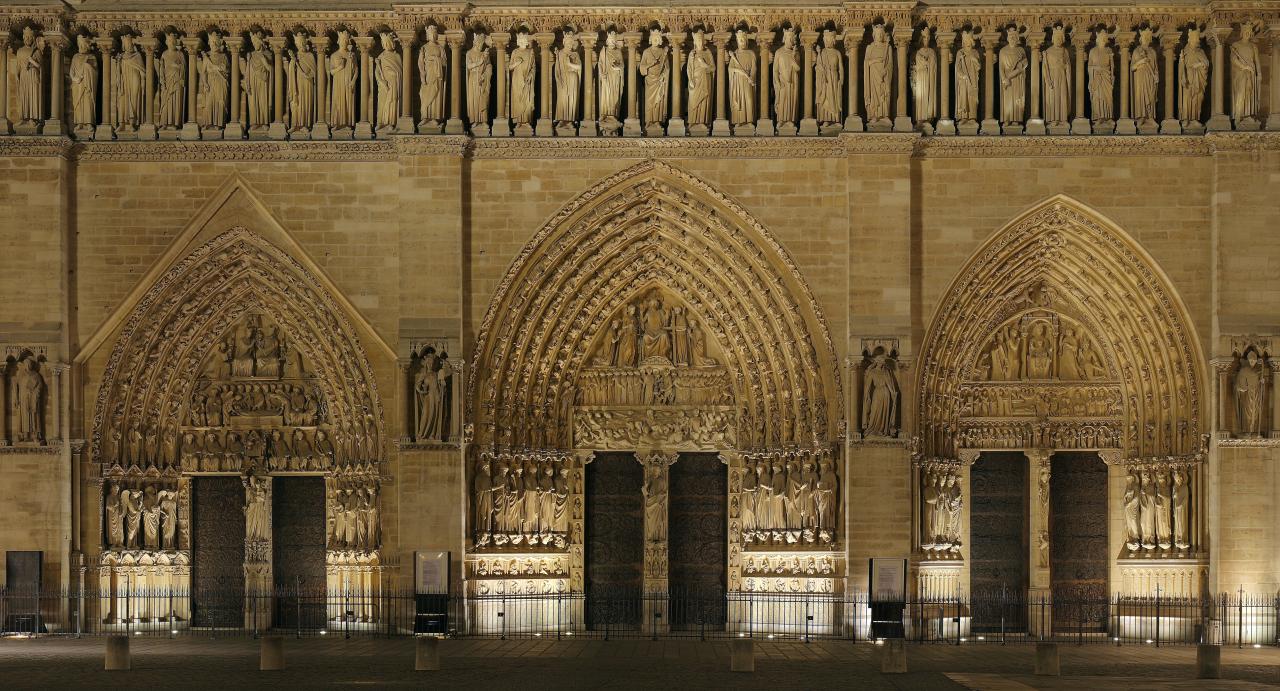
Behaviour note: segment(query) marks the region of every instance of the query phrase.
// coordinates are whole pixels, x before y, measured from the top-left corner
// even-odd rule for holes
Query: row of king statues
[[[472,495],[474,540],[476,547],[508,547],[530,549],[552,546],[556,549],[564,549],[568,543],[569,519],[569,471],[564,460],[558,457],[530,455],[514,455],[495,457],[484,455],[476,462]]]
[[[784,456],[747,458],[742,483],[741,508],[743,542],[748,544],[771,545],[832,544],[838,531],[839,482],[832,459],[828,456],[813,457],[802,455],[789,458]]]

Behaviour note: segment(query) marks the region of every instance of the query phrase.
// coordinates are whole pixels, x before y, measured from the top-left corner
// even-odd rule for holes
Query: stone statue
[[[45,440],[44,429],[44,403],[45,383],[35,358],[30,356],[20,359],[15,372],[16,401],[18,414],[17,425],[17,438],[19,442],[43,444]]]
[[[438,401],[440,397],[439,380],[436,374],[439,359],[433,346],[427,346],[421,356],[419,368],[414,387],[417,418],[416,437],[423,441],[433,439],[439,433],[439,421],[436,416],[439,410]]]
[[[530,545],[535,544],[536,536],[541,532],[539,495],[538,486],[538,469],[533,459],[528,459],[525,464],[521,476],[522,487],[520,494],[522,501],[521,511],[523,520],[522,531],[525,541]]]
[[[1256,438],[1260,436],[1264,398],[1263,393],[1262,365],[1256,350],[1250,349],[1240,361],[1234,379],[1234,394],[1236,414],[1236,435],[1244,438]]]
[[[199,93],[199,105],[197,115],[197,122],[201,127],[218,129],[226,126],[228,102],[230,58],[227,53],[225,41],[220,32],[212,29],[208,35],[209,49],[201,53],[197,61]],[[311,56],[312,76],[314,81],[314,56]]]
[[[1155,524],[1157,545],[1163,550],[1169,549],[1171,545],[1171,527],[1170,523],[1171,513],[1170,480],[1167,472],[1161,470],[1156,473],[1155,478],[1156,482],[1155,495]]]
[[[655,459],[645,463],[646,471],[642,492],[644,501],[644,523],[645,541],[650,543],[667,541],[667,469],[663,459]]]
[[[896,423],[899,392],[892,365],[887,354],[878,348],[864,374],[865,381],[862,408],[863,435],[874,437],[895,437],[897,433]]]
[[[644,114],[643,119],[647,130],[661,127],[667,116],[670,71],[669,66],[669,52],[664,43],[664,33],[656,28],[649,31],[649,46],[643,51],[639,64],[640,73],[644,80]]]
[[[125,549],[132,549],[142,547],[139,541],[141,533],[142,513],[142,490],[125,490],[121,492],[122,511],[125,518]]]
[[[875,24],[872,28],[871,42],[865,47],[863,68],[864,76],[864,97],[868,123],[886,124],[890,123],[890,103],[892,92],[893,66],[893,50],[888,41],[884,24]]]
[[[366,487],[364,491],[364,500],[361,508],[363,515],[363,521],[365,528],[363,545],[364,549],[376,549],[380,543],[380,533],[379,510],[377,499],[378,491],[376,487]]]
[[[445,71],[447,62],[446,51],[440,40],[437,27],[429,24],[425,31],[425,40],[419,51],[418,64],[420,79],[419,95],[421,112],[421,123],[425,126],[435,128],[445,121]]]
[[[1186,550],[1190,547],[1188,538],[1189,532],[1189,503],[1186,471],[1175,468],[1172,472],[1172,484],[1171,496],[1173,520],[1173,546],[1180,550]]]
[[[1062,335],[1059,340],[1058,349],[1058,378],[1063,381],[1078,381],[1086,378],[1081,370],[1080,344],[1075,330],[1069,326],[1064,326]]]
[[[1090,98],[1092,122],[1106,124],[1114,121],[1114,113],[1113,109],[1115,73],[1113,48],[1109,45],[1109,35],[1105,29],[1098,29],[1095,34],[1095,44],[1088,54],[1088,85]]]
[[[356,120],[356,86],[359,75],[359,58],[353,50],[353,40],[349,32],[344,30],[338,32],[335,50],[329,57],[329,86],[330,90],[328,123],[334,130],[354,128]]]
[[[110,109],[113,114],[111,118],[114,125],[122,132],[135,132],[141,123],[145,111],[146,85],[153,76],[148,73],[144,56],[137,48],[135,40],[131,34],[126,33],[121,35],[121,51],[114,59],[115,65],[112,84],[114,103]]]
[[[513,122],[517,125],[532,125],[536,92],[534,83],[537,70],[535,51],[530,47],[530,35],[521,30],[516,37],[516,48],[512,51],[508,68],[510,75],[510,90],[509,105]]]
[[[1028,61],[1025,48],[1021,44],[1022,35],[1016,27],[1009,27],[1006,31],[1006,44],[999,52],[1001,120],[1002,125],[1019,125],[1025,120],[1026,76]]]
[[[950,551],[954,553],[959,551],[961,547],[960,533],[963,508],[963,499],[957,476],[953,471],[946,474],[945,495],[947,502],[946,540]]]
[[[582,57],[579,51],[579,39],[573,31],[565,31],[560,49],[554,55],[554,79],[556,91],[555,122],[556,126],[571,127],[579,118],[579,103],[582,90],[583,68]]]
[[[1051,377],[1054,358],[1054,345],[1048,333],[1048,326],[1043,322],[1039,322],[1033,325],[1026,342],[1026,379],[1047,379]]]
[[[689,125],[709,125],[711,121],[711,100],[716,68],[712,52],[706,47],[704,31],[698,30],[692,33],[692,48],[688,54],[686,68],[688,79],[688,114],[687,121]]]
[[[1044,51],[1042,68],[1043,80],[1043,112],[1045,121],[1053,125],[1064,126],[1068,124],[1070,119],[1072,76],[1072,63],[1070,51],[1065,47],[1065,29],[1061,26],[1055,26],[1052,30],[1050,46]]]
[[[787,541],[792,544],[799,539],[799,532],[804,528],[804,499],[808,493],[799,461],[793,460],[787,464],[786,485],[786,492],[784,501],[785,519],[785,525],[787,529]]]
[[[1187,31],[1186,43],[1180,53],[1178,63],[1179,85],[1179,119],[1184,127],[1191,125],[1198,125],[1200,121],[1204,96],[1207,84],[1210,64],[1208,56],[1201,47],[1201,36],[1199,28],[1193,25]]]
[[[836,493],[838,488],[838,479],[835,472],[834,465],[830,460],[824,459],[819,463],[819,472],[814,492],[816,520],[819,539],[823,542],[832,542],[838,528],[836,520],[838,500]]]
[[[287,122],[291,132],[305,133],[310,131],[316,120],[316,108],[315,99],[317,75],[317,63],[315,54],[309,49],[309,38],[303,31],[293,32],[294,50],[283,56],[284,71],[287,87],[288,111]]]
[[[490,472],[490,463],[488,459],[482,458],[476,463],[473,481],[474,492],[473,497],[474,516],[473,528],[475,536],[475,542],[477,546],[485,546],[491,541],[494,530],[493,513],[493,478]]]
[[[617,358],[615,364],[620,367],[633,367],[637,365],[637,358],[639,342],[641,331],[639,314],[635,304],[631,304],[626,307],[626,312],[622,322],[622,333],[619,341]]]
[[[820,126],[825,127],[841,125],[843,117],[843,102],[842,98],[845,72],[843,56],[835,46],[837,39],[836,33],[830,29],[824,29],[822,33],[822,48],[817,51],[814,65],[815,73],[815,114]]]
[[[380,35],[381,50],[374,62],[373,69],[377,100],[376,121],[375,128],[379,131],[387,132],[394,131],[400,111],[402,75],[402,64],[400,56],[395,47],[396,41],[395,34],[383,31]]]
[[[250,475],[245,481],[246,493],[246,503],[244,507],[246,531],[246,540],[269,540],[271,536],[271,509],[269,504],[270,478]]]
[[[752,543],[757,526],[756,500],[759,476],[755,467],[748,464],[743,474],[741,490],[741,503],[740,508],[741,528],[744,540]]]
[[[957,51],[955,57],[955,120],[959,123],[976,123],[979,116],[978,101],[982,56],[975,46],[976,38],[972,30],[961,31],[961,46]]]
[[[568,475],[568,468],[561,465],[555,474],[553,481],[554,503],[552,532],[561,535],[568,533],[568,522],[569,518],[568,507],[569,488]]]
[[[1261,74],[1258,48],[1254,41],[1254,24],[1250,21],[1241,22],[1239,39],[1230,46],[1232,116],[1238,127],[1242,122],[1247,126],[1256,123],[1260,107],[1261,83]]]
[[[920,29],[920,42],[913,59],[911,74],[911,85],[915,108],[915,115],[917,122],[927,123],[937,118],[938,68],[938,54],[930,45],[931,28],[926,25]],[[835,99],[839,100],[840,90],[838,86],[835,90]]]
[[[143,493],[142,506],[143,546],[147,549],[156,549],[160,547],[160,527],[161,515],[157,490],[154,485],[147,485]]]
[[[112,549],[123,549],[125,541],[125,507],[119,484],[113,481],[109,485],[104,501],[105,519],[105,530],[108,547]]]
[[[272,99],[271,91],[274,55],[266,44],[263,32],[259,30],[250,32],[250,50],[240,58],[241,66],[241,87],[244,93],[244,106],[242,113],[248,130],[259,131],[267,129],[272,121],[271,103]],[[339,32],[339,51],[343,46],[343,37],[346,32]]]
[[[942,508],[942,497],[937,473],[929,470],[924,477],[923,502],[923,514],[921,524],[923,529],[922,538],[922,548],[927,551],[933,550],[942,537],[937,534],[937,515]]]
[[[1130,62],[1130,70],[1132,74],[1132,111],[1134,120],[1141,124],[1146,123],[1149,127],[1157,122],[1156,108],[1159,82],[1159,66],[1157,50],[1151,46],[1152,32],[1151,28],[1144,28],[1139,32],[1138,46],[1134,48]]]
[[[688,319],[683,306],[675,306],[671,311],[669,319],[669,330],[671,335],[672,351],[672,363],[679,366],[687,366],[690,362],[690,353],[688,332],[689,328]]]
[[[1154,480],[1149,470],[1143,469],[1140,473],[1140,522],[1142,542],[1142,547],[1147,550],[1153,550],[1156,546],[1156,490]]]
[[[507,490],[509,479],[509,466],[501,460],[497,460],[490,473],[490,485],[492,489],[492,521],[494,529],[494,540],[496,544],[505,544],[508,540],[507,536],[511,531],[507,511]]]
[[[1135,471],[1130,470],[1126,475],[1124,495],[1122,500],[1124,513],[1126,532],[1126,548],[1131,552],[1137,551],[1141,546],[1142,533],[1140,523],[1140,509],[1141,497],[1139,491],[1139,478]]]
[[[44,37],[37,37],[31,26],[25,26],[22,31],[22,44],[14,52],[14,61],[10,68],[17,74],[16,92],[20,122],[30,126],[43,120],[43,95],[44,87],[43,66],[43,56],[46,43]]]
[[[489,113],[489,104],[493,73],[493,66],[491,52],[491,39],[481,31],[473,33],[472,46],[465,55],[466,79],[467,111],[469,122],[474,126],[487,126],[490,120]]]
[[[707,354],[706,341],[706,334],[701,324],[697,319],[690,320],[689,331],[692,351],[691,364],[695,367],[713,367],[719,364],[717,360]]]
[[[788,27],[782,30],[782,44],[773,54],[773,64],[772,85],[774,92],[774,104],[775,118],[779,127],[795,124],[798,117],[797,112],[800,71],[800,55],[795,45],[795,29]]]
[[[448,352],[440,351],[436,366],[436,394],[434,419],[437,427],[435,439],[442,441],[448,441],[451,411],[453,375],[456,371],[449,360]]]
[[[177,539],[178,516],[177,511],[177,492],[172,490],[162,490],[158,493],[159,505],[159,512],[161,521],[161,537],[160,548],[172,550],[178,548]]]
[[[156,95],[156,116],[158,129],[180,129],[184,122],[184,110],[186,98],[186,58],[179,44],[179,39],[176,33],[170,32],[165,34],[165,48],[158,58],[156,68],[158,80],[158,89]]]
[[[76,36],[77,51],[71,61],[68,72],[70,87],[70,98],[72,126],[78,127],[91,127],[96,123],[97,89],[99,73],[99,65],[97,57],[94,53],[92,43],[88,36],[80,34]]]
[[[728,83],[729,107],[731,123],[735,126],[749,125],[755,123],[755,109],[754,105],[756,84],[757,62],[756,52],[749,47],[747,31],[740,29],[735,32],[735,48],[728,56]]]
[[[611,30],[606,33],[604,46],[599,50],[598,65],[598,74],[599,118],[602,123],[610,123],[614,128],[617,124],[623,86],[623,79],[625,66],[623,49],[619,44],[619,38],[616,31]]]
[[[538,465],[537,488],[540,542],[544,545],[550,544],[554,526],[556,497],[554,484],[555,472],[552,462],[548,459],[543,459]]]
[[[651,359],[670,362],[671,354],[671,345],[670,336],[667,329],[667,315],[657,297],[650,299],[641,315],[643,332],[642,339],[641,360],[642,364]]]

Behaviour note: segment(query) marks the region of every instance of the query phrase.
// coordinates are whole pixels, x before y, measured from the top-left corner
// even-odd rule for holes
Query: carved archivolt
[[[525,248],[499,286],[479,333],[467,398],[479,443],[508,448],[568,448],[572,442],[571,409],[579,400],[578,387],[588,383],[578,373],[593,366],[594,347],[624,306],[659,287],[687,310],[688,320],[702,326],[715,363],[728,369],[729,388],[739,411],[734,437],[738,448],[775,448],[788,445],[820,446],[831,442],[842,412],[836,359],[824,318],[795,265],[778,242],[740,207],[704,183],[665,164],[649,160],[606,179],[553,216]]]
[[[1151,259],[1116,228],[1072,201],[1056,198],[1021,217],[991,239],[963,269],[940,304],[923,349],[917,434],[926,458],[956,458],[959,448],[1124,448],[1129,458],[1195,455],[1201,447],[1199,351],[1185,309]]]

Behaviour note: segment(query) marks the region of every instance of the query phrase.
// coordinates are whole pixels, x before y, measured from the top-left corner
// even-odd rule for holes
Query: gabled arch
[[[585,364],[591,342],[610,316],[629,299],[660,286],[679,295],[726,355],[739,414],[738,445],[743,449],[830,444],[843,411],[837,360],[824,317],[795,265],[777,240],[739,205],[696,178],[658,161],[646,161],[601,181],[550,218],[517,257],[496,291],[478,334],[468,395],[479,442],[502,447],[567,448],[576,374]]]
[[[1194,455],[1200,449],[1202,356],[1186,308],[1152,258],[1116,224],[1079,202],[1060,194],[1028,209],[987,240],[956,276],[938,306],[922,348],[923,364],[918,381],[917,431],[923,457],[956,458],[962,413],[961,384],[973,380],[982,350],[997,328],[1020,315],[1039,309],[1055,312],[1088,329],[1103,353],[1108,378],[1118,381],[1122,397],[1123,421],[1119,443],[1130,458]]]

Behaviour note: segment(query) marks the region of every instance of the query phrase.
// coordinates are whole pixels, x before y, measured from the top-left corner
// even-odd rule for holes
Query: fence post
[[[1238,613],[1238,629],[1237,648],[1243,648],[1243,625],[1244,595],[1243,586],[1241,585],[1238,591],[1238,601],[1237,605]]]
[[[1161,589],[1158,585],[1156,589],[1155,604],[1156,611],[1155,624],[1155,643],[1156,647],[1160,647],[1161,602]]]
[[[175,636],[174,620],[173,603],[173,587],[171,581],[168,585],[168,619],[170,638]]]

